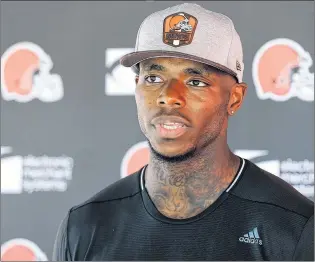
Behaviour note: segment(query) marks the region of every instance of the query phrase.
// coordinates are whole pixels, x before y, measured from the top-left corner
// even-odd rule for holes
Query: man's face
[[[228,105],[229,105],[231,86],[235,85],[235,80],[231,77],[226,75],[220,74],[217,70],[207,67],[200,63],[187,60],[174,58],[153,58],[140,63],[140,73],[136,80],[137,85],[136,90],[136,99],[140,128],[149,141],[154,150],[161,155],[168,158],[181,156],[189,153],[194,152],[212,142],[227,128]]]

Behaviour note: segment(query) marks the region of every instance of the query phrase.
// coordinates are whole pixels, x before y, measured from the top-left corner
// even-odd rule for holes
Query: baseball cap
[[[154,13],[147,17],[142,23],[138,31],[135,48],[134,52],[129,53],[123,56],[120,61],[121,65],[134,68],[140,62],[150,58],[167,57],[181,58],[199,62],[212,66],[237,78],[238,82],[242,82],[244,66],[243,61],[243,53],[241,41],[239,36],[235,29],[234,24],[230,18],[220,13],[213,12],[193,3],[184,3]]]

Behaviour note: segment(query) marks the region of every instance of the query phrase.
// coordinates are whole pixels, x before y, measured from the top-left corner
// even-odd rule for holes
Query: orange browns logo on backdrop
[[[163,42],[174,47],[177,47],[190,44],[192,42],[195,30],[198,22],[196,18],[186,13],[180,12],[169,16],[164,19],[163,34]]]
[[[8,48],[3,54],[1,58],[1,90],[3,99],[9,101],[14,100],[18,102],[28,102],[36,98],[44,102],[54,102],[59,100],[64,96],[63,88],[63,84],[60,76],[56,74],[51,74],[50,71],[53,67],[53,63],[49,55],[39,46],[30,42],[19,42]]]
[[[18,239],[13,239],[4,243],[1,247],[1,261],[48,261],[47,257],[43,251],[33,242],[27,239],[24,239],[20,238]]]
[[[253,79],[258,97],[263,100],[270,99],[277,101],[286,101],[291,98],[296,97],[304,101],[314,101],[314,73],[310,73],[310,68],[313,63],[312,59],[309,53],[304,50],[301,45],[294,41],[289,39],[274,39],[264,44],[257,52],[253,60],[252,73]]]
[[[123,158],[121,165],[121,178],[123,178],[134,173],[147,164],[148,164],[149,160],[150,153],[148,143],[147,141],[143,141],[145,142],[140,142],[132,146],[126,153]]]

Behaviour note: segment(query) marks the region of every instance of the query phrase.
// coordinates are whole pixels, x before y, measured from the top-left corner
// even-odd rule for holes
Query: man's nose
[[[177,81],[176,80],[172,80],[168,85],[163,88],[157,100],[157,105],[161,107],[167,107],[180,108],[185,106],[184,91],[184,86]]]

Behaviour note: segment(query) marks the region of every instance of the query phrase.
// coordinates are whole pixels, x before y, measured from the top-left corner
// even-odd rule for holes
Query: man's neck
[[[240,159],[231,152],[227,145],[223,147],[222,146],[215,148],[215,145],[210,145],[204,149],[198,155],[187,160],[180,162],[172,163],[158,159],[154,154],[151,154],[150,161],[145,173],[145,183],[150,197],[159,211],[166,216],[171,218],[182,219],[192,217],[200,213],[212,204],[231,183],[236,174],[240,164]],[[217,150],[219,148],[222,150]]]

